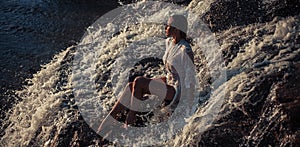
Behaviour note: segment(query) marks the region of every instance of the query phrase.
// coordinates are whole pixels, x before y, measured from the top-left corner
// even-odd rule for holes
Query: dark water
[[[9,0],[0,2],[0,81],[0,100],[1,118],[3,118],[5,111],[17,100],[12,91],[21,89],[23,85],[26,85],[26,79],[31,78],[33,74],[40,70],[41,66],[42,65],[50,62],[54,55],[69,46],[77,43],[84,33],[86,28],[102,15],[118,6],[117,1],[99,0],[76,0],[72,1],[58,0]]]

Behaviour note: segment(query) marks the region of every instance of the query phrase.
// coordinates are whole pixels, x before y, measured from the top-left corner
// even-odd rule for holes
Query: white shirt
[[[195,75],[194,66],[193,62],[189,56],[189,54],[193,53],[193,52],[190,45],[187,41],[183,39],[181,40],[176,44],[173,43],[172,38],[167,38],[166,41],[166,51],[163,57],[163,59],[167,72],[167,83],[175,87],[189,88],[194,85],[195,79],[194,80]],[[180,82],[182,81],[183,83]]]

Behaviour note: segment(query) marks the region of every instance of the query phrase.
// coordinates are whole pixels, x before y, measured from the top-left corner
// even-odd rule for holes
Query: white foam
[[[81,106],[82,113],[89,113],[90,123],[95,122],[99,122],[102,120],[101,116],[106,113],[114,103],[127,82],[129,70],[128,65],[136,62],[128,63],[128,58],[137,59],[142,59],[148,57],[162,57],[164,50],[164,34],[163,26],[159,24],[152,25],[146,22],[155,22],[160,23],[166,19],[170,14],[176,12],[168,7],[161,7],[158,5],[156,9],[162,9],[146,18],[133,20],[139,22],[138,24],[126,23],[123,25],[118,26],[118,18],[111,22],[105,26],[97,28],[91,28],[78,46],[80,48],[75,56],[78,60],[75,64],[80,66],[74,66],[72,75],[68,75],[66,84],[63,91],[56,88],[58,82],[60,82],[61,62],[70,50],[69,48],[55,56],[51,63],[46,65],[30,79],[32,85],[27,87],[18,93],[22,99],[13,109],[9,119],[11,123],[5,131],[5,135],[1,139],[1,145],[24,146],[28,146],[30,142],[35,136],[39,129],[41,129],[42,139],[40,145],[48,145],[52,143],[53,139],[50,135],[53,128],[64,129],[70,121],[70,114],[63,113],[61,106],[63,104],[64,96],[71,93],[74,87],[77,87],[75,97],[82,97],[75,102]],[[243,91],[243,87],[249,82],[255,82],[247,80],[247,75],[244,73],[236,73],[237,75],[228,81],[216,80],[213,87],[215,88],[208,102],[201,106],[191,118],[187,119],[188,123],[184,128],[182,135],[176,135],[173,144],[180,146],[184,146],[192,142],[194,136],[201,136],[201,132],[219,124],[211,124],[212,118],[218,115],[214,110],[221,108],[224,112],[227,108],[229,114],[231,109],[220,106],[224,101],[219,101],[224,94],[229,99],[249,94]],[[236,58],[226,67],[230,69],[237,68],[252,67],[253,63],[269,58],[262,48],[275,42],[280,47],[284,47],[284,44],[280,44],[280,40],[289,40],[294,38],[293,33],[299,31],[294,27],[295,19],[293,18],[275,24],[258,24],[244,28],[244,30],[235,32],[228,30],[228,33],[234,36],[239,36],[242,31],[255,32],[254,36],[258,36],[258,32],[262,30],[274,30],[274,33],[266,35],[261,38],[257,37],[253,37],[245,46],[240,46],[245,52],[238,53]],[[216,50],[212,52],[211,48],[217,48],[214,36],[205,36],[205,33],[190,30],[189,34],[193,37],[199,35],[199,39],[194,40],[200,44],[193,45],[193,50],[197,51],[195,57],[200,58],[200,51],[202,51],[206,58],[199,61],[196,66],[199,67],[201,63],[207,63],[209,70],[199,69],[198,77],[201,82],[202,74],[208,74],[217,77],[224,73],[213,73],[219,69],[214,69],[214,65],[220,63],[220,55],[222,50]],[[99,75],[102,75],[109,71],[110,76],[101,90],[97,91],[95,81]],[[201,14],[209,8],[209,4],[213,1],[201,1],[195,8],[190,5],[189,8]],[[293,51],[289,48],[280,52],[280,56],[274,58],[273,62],[282,60],[281,55],[286,54],[287,58],[299,54],[299,50]],[[153,144],[156,140],[147,140],[147,136],[136,142],[136,145]],[[241,101],[229,103],[235,106],[241,106],[245,101]],[[142,7],[142,2],[133,7],[141,7],[141,12],[144,7],[154,7],[149,5]],[[173,132],[168,132],[160,137],[164,138],[173,134]],[[228,46],[229,42],[222,44],[222,49]],[[189,16],[190,22],[196,22],[196,20]],[[195,28],[202,27],[201,25],[190,25]],[[116,60],[111,64],[105,64],[110,60]],[[188,13],[187,9],[179,13]],[[124,13],[119,17],[127,17]],[[85,87],[92,83],[93,87]],[[226,84],[232,86],[227,88]],[[108,86],[113,83],[116,85]],[[130,144],[134,141],[129,140]],[[290,44],[285,46],[294,46]],[[93,124],[95,127],[99,124]],[[197,90],[201,90],[200,86]]]

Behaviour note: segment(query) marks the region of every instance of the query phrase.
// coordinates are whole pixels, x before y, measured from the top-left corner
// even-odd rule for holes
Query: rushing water
[[[104,20],[89,28],[83,39],[79,40],[86,28],[107,9],[99,9],[102,3],[76,2],[53,2],[43,1],[35,2],[19,1],[16,5],[14,1],[3,2],[1,22],[1,56],[1,70],[3,78],[1,104],[11,102],[15,99],[8,94],[4,96],[5,91],[17,89],[23,84],[25,78],[29,78],[27,86],[22,90],[15,92],[22,100],[13,107],[8,118],[3,121],[6,126],[1,126],[0,146],[62,146],[79,144],[84,145],[101,145],[101,139],[95,132],[102,118],[114,103],[120,91],[126,83],[129,74],[133,68],[138,71],[145,70],[147,75],[154,76],[162,74],[160,68],[152,69],[147,69],[137,64],[133,67],[134,61],[150,57],[162,57],[164,44],[163,22],[174,8],[164,5],[142,2],[119,12],[133,12],[133,14],[123,13],[114,13],[109,24]],[[199,32],[194,28],[205,27],[196,21],[200,15],[209,9],[209,5],[214,0],[206,0],[187,8],[179,9],[183,14],[190,10],[197,13],[188,21],[196,24],[189,34],[193,37],[195,43],[192,47],[195,52],[195,62],[199,84],[196,99],[202,102],[190,118],[182,119],[170,123],[170,130],[174,127],[173,123],[184,124],[182,131],[174,136],[173,132],[167,132],[151,127],[145,135],[134,139],[127,139],[128,135],[137,135],[129,132],[124,136],[125,144],[144,145],[151,145],[161,143],[172,146],[205,145],[223,145],[228,142],[232,145],[249,146],[253,143],[257,145],[277,145],[290,139],[283,137],[276,137],[276,131],[282,132],[281,128],[286,129],[284,112],[277,104],[277,90],[282,83],[281,79],[288,77],[285,72],[293,72],[292,61],[299,61],[299,16],[284,18],[276,18],[271,22],[253,24],[246,26],[238,26],[215,34],[222,45],[220,49],[214,41],[214,36],[204,36],[210,31],[203,29]],[[222,52],[229,56],[225,70],[220,56]],[[12,106],[1,105],[2,116],[5,110]],[[282,134],[294,135],[292,131],[286,131]],[[66,48],[78,41],[79,43],[74,47]],[[156,134],[160,134],[159,142],[155,140]],[[229,78],[224,74],[218,70],[227,71]],[[165,141],[169,134],[173,139]],[[116,140],[109,140],[112,142],[121,143]],[[40,65],[46,63],[40,70]],[[271,140],[265,142],[271,135]],[[22,15],[15,16],[16,12]],[[150,16],[145,18],[140,16]]]
[[[96,130],[101,120],[109,107],[115,100],[119,90],[123,89],[124,85],[127,81],[128,72],[134,63],[138,60],[155,57],[161,59],[164,52],[164,42],[165,38],[163,25],[171,14],[180,13],[188,16],[190,26],[194,31],[189,33],[196,43],[195,50],[201,50],[199,46],[205,46],[204,53],[209,62],[207,66],[212,70],[211,75],[217,75],[214,70],[221,70],[214,67],[212,62],[218,65],[222,65],[222,60],[218,60],[217,52],[218,46],[206,25],[201,22],[196,15],[191,14],[182,7],[167,3],[149,2],[151,3],[138,3],[119,10],[114,10],[110,16],[105,15],[95,24],[89,28],[83,39],[76,48],[77,54],[74,55],[74,61],[67,63],[63,60],[74,53],[69,48],[65,51],[59,53],[49,64],[45,65],[43,69],[34,75],[29,82],[30,86],[18,93],[22,100],[14,109],[10,118],[11,123],[3,139],[6,143],[11,144],[15,139],[17,145],[21,144],[28,145],[32,142],[32,137],[40,127],[53,128],[55,124],[63,125],[64,121],[55,122],[49,118],[50,123],[44,121],[47,117],[52,118],[58,116],[53,111],[58,111],[62,101],[70,91],[66,89],[74,89],[74,95],[82,115],[86,120],[90,127]],[[167,138],[172,137],[173,130],[168,127],[182,128],[185,123],[186,116],[179,119],[164,123],[166,131],[161,130],[159,126],[148,127],[149,131],[141,131],[146,134],[142,135],[139,144],[155,144],[160,142],[155,139],[155,132],[163,133],[160,137]],[[104,74],[110,74],[107,80],[98,81],[105,84],[94,83],[95,79]],[[181,116],[185,115],[186,107],[179,104],[182,110],[176,110]],[[93,85],[89,85],[89,78],[98,88],[94,92]],[[126,139],[126,144],[132,144],[135,142],[131,139]],[[225,80],[217,80],[218,77],[211,76],[218,82]],[[69,67],[63,68],[62,64],[66,63]],[[193,102],[189,104],[195,104],[193,109],[198,102]],[[68,119],[68,114],[62,118]],[[19,120],[23,121],[20,123],[14,123]],[[192,101],[198,101],[198,94],[196,99]],[[112,19],[107,23],[107,18]],[[95,97],[88,94],[94,93]],[[155,74],[151,76],[161,76]],[[203,34],[198,35],[199,31]],[[136,132],[132,135],[138,135]],[[69,66],[73,64],[73,68]],[[68,73],[71,69],[72,73]],[[215,107],[213,103],[211,107]],[[154,138],[149,140],[149,137]]]
[[[41,68],[41,65],[48,63],[53,57],[56,54],[67,47],[79,41],[85,30],[85,28],[92,24],[96,19],[108,11],[111,10],[117,6],[117,2],[95,1],[70,1],[48,0],[33,0],[35,1],[25,0],[18,1],[12,0],[0,2],[0,56],[0,102],[1,118],[5,117],[4,116],[3,112],[10,108],[16,99],[13,90],[20,90],[22,86],[27,83],[25,79],[29,78]]]

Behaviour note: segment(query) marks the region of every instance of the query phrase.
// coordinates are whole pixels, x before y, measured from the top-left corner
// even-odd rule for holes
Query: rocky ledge
[[[203,18],[209,25],[220,44],[229,78],[218,89],[224,93],[224,102],[214,122],[206,131],[199,133],[202,126],[196,121],[204,117],[202,111],[205,107],[205,103],[195,114],[192,119],[174,139],[165,143],[170,146],[185,146],[189,145],[212,146],[295,146],[300,144],[299,118],[300,106],[300,26],[299,2],[290,0],[279,1],[255,0],[250,1],[232,0],[205,1],[210,3],[210,9],[204,13],[199,13],[199,17]],[[4,126],[5,132],[1,134],[1,145],[8,144],[18,146],[26,145],[33,146],[99,146],[110,143],[103,140],[84,121],[75,104],[72,88],[68,88],[67,80],[71,70],[74,48],[69,48],[56,57],[66,55],[63,59],[55,58],[49,65],[36,74],[32,80],[33,84],[19,94],[25,97],[42,97],[41,101],[24,99],[20,103],[20,107],[16,107],[9,115],[12,116]],[[193,0],[188,7],[197,13],[197,7],[204,3],[200,0]],[[201,60],[201,52],[195,52],[199,68],[205,67],[206,61]],[[201,80],[205,83],[210,83],[208,74],[203,71]],[[46,72],[51,69],[54,73]],[[50,86],[55,85],[55,90]],[[53,74],[57,76],[51,78]],[[23,130],[27,130],[25,135]]]

